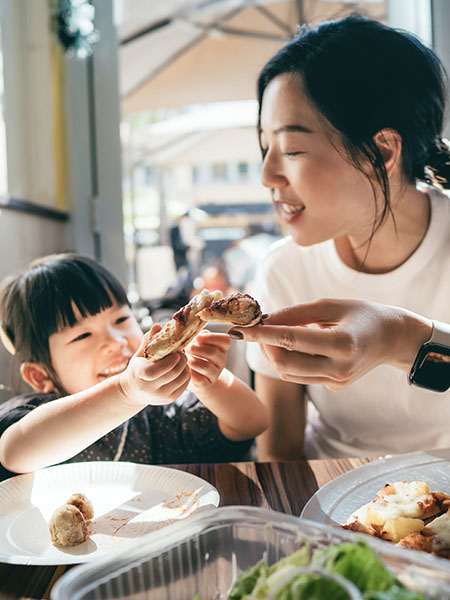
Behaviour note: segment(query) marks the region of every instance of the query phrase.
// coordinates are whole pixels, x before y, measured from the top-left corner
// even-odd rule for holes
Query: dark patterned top
[[[191,393],[186,391],[173,404],[161,406],[147,406],[136,415],[66,462],[95,461],[127,461],[146,464],[171,464],[229,462],[245,460],[253,440],[234,442],[225,437],[219,429],[216,417]],[[11,425],[39,406],[55,399],[55,394],[43,394],[34,393],[13,398],[0,406],[0,435]],[[15,474],[0,466],[0,481]]]

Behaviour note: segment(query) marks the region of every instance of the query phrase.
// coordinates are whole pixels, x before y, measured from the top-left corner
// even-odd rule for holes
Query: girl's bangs
[[[57,274],[49,272],[45,273],[46,282],[42,282],[41,293],[37,293],[30,307],[37,312],[32,317],[46,340],[53,334],[65,328],[74,326],[78,321],[74,308],[78,310],[82,317],[92,316],[112,306],[115,301],[120,305],[129,304],[125,291],[115,277],[100,266],[82,263],[72,264],[66,269],[61,269]]]

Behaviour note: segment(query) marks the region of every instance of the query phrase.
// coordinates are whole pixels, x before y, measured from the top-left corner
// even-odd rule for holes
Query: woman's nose
[[[261,181],[264,186],[270,189],[282,187],[287,184],[287,180],[283,173],[279,162],[276,158],[271,152],[267,152],[264,158],[261,174]]]

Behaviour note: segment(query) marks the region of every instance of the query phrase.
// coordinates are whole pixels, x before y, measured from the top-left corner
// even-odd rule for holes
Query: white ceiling
[[[383,19],[386,11],[385,2],[378,0],[362,2],[332,2],[325,0],[115,0],[115,5],[120,45],[119,53],[120,85],[123,113],[158,108],[178,108],[189,104],[228,100],[254,99],[255,95],[255,83],[259,70],[268,59],[295,34],[297,24],[332,18],[358,8],[374,17]]]

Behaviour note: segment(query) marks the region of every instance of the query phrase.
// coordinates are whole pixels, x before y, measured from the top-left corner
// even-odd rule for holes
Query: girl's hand
[[[140,347],[132,358],[126,370],[118,375],[120,389],[127,401],[144,406],[149,404],[154,405],[168,404],[176,400],[189,385],[190,375],[186,357],[182,352],[175,352],[156,362],[150,361],[144,358],[143,349],[148,338],[146,335]],[[150,337],[162,328],[157,324],[152,326]]]
[[[413,313],[399,308],[369,302],[333,299],[295,306],[272,313],[261,325],[249,328],[234,328],[229,332],[234,338],[237,331],[240,339],[258,342],[267,359],[282,380],[302,384],[322,384],[332,390],[342,389],[380,364],[389,364],[408,372],[420,347],[431,336],[432,328],[431,321]],[[318,327],[305,327],[313,323]]]
[[[208,332],[208,330],[202,330],[196,337],[187,347],[185,350],[188,357],[188,364],[190,371],[191,382],[188,388],[197,395],[207,390],[216,382],[225,366],[228,350],[231,345],[231,339],[225,334]]]

